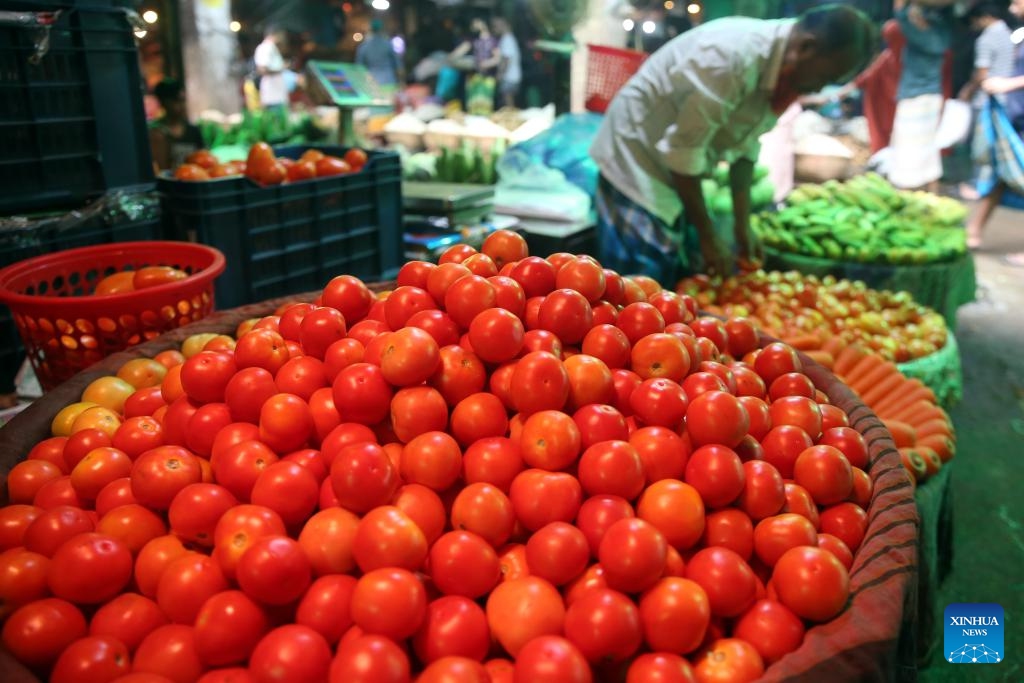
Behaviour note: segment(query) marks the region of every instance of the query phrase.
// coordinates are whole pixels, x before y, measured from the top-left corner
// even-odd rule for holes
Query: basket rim
[[[9,306],[12,310],[17,306],[29,306],[44,303],[59,303],[64,305],[104,303],[113,304],[131,303],[144,297],[148,298],[171,293],[185,286],[192,287],[209,284],[226,269],[226,259],[222,251],[210,246],[191,242],[163,240],[119,242],[68,249],[23,260],[0,269],[0,302]],[[188,252],[198,256],[208,256],[211,263],[182,280],[158,285],[141,290],[100,296],[91,295],[75,296],[31,295],[13,291],[7,287],[9,282],[30,272],[52,264],[85,259],[92,256],[130,252],[134,250],[155,251],[166,254]]]

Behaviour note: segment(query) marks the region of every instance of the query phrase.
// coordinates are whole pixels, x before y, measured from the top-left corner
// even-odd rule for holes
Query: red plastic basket
[[[604,113],[612,100],[619,90],[638,70],[647,58],[647,53],[600,45],[588,45],[588,55],[585,97],[585,107],[589,112]]]
[[[67,250],[21,261],[0,270],[0,301],[9,306],[37,376],[43,388],[50,389],[104,357],[206,316],[214,307],[213,282],[226,269],[223,253],[209,246],[180,242],[146,241],[117,243]],[[103,296],[88,296],[100,279],[115,272],[156,265],[176,267],[189,273],[189,278],[141,290]]]

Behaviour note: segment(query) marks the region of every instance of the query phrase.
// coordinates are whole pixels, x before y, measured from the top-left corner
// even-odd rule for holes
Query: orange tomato
[[[287,168],[287,181],[294,182],[314,178],[317,174],[316,164],[311,160],[299,160]]]
[[[366,152],[359,148],[352,148],[347,150],[343,158],[352,168],[355,172],[361,170],[368,160],[368,156]]]
[[[206,169],[196,164],[186,163],[178,167],[174,173],[174,178],[178,180],[187,181],[200,181],[209,180],[210,176]]]
[[[187,157],[186,162],[200,167],[206,169],[211,169],[218,165],[219,161],[213,153],[205,149],[195,151]]]
[[[345,160],[331,156],[325,156],[316,162],[316,173],[317,177],[323,177],[347,174],[352,172],[352,168]]]
[[[97,296],[102,296],[134,291],[134,271],[125,271],[112,274],[101,279],[97,284],[93,294]]]
[[[185,361],[185,357],[181,352],[176,349],[169,349],[164,351],[159,352],[153,359],[168,369],[181,364]]]
[[[70,404],[59,411],[51,423],[51,432],[53,436],[58,437],[62,436],[66,437],[72,434],[72,427],[75,421],[85,410],[97,406],[97,404],[91,402],[83,401]]]
[[[308,149],[300,156],[299,161],[312,161],[314,164],[324,157],[324,153],[319,150],[315,149]]]
[[[116,412],[102,406],[97,405],[88,408],[81,412],[74,420],[71,426],[71,434],[87,429],[96,429],[112,437],[120,426],[122,420]]]
[[[136,389],[148,388],[159,385],[167,373],[168,368],[156,359],[144,358],[137,358],[128,361],[118,369],[117,377],[126,382]]]
[[[188,273],[179,269],[167,266],[147,266],[134,271],[133,282],[134,289],[143,289],[182,280],[188,277]]]

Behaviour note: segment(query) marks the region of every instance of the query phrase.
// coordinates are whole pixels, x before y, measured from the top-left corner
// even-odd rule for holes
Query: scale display
[[[391,104],[392,99],[370,75],[367,69],[360,65],[349,63],[321,61],[314,60],[307,63],[307,71],[318,87],[313,90],[318,93],[323,104],[332,104],[342,108],[369,106],[382,106]]]

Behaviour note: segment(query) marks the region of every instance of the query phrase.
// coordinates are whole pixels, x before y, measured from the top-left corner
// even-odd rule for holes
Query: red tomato
[[[813,546],[817,544],[817,534],[813,524],[806,518],[798,514],[784,513],[763,520],[756,525],[754,532],[754,549],[759,559],[767,566],[774,566],[782,555],[791,548],[802,546]]]
[[[488,234],[481,246],[481,252],[491,258],[498,268],[502,268],[505,264],[518,262],[528,256],[527,242],[523,236],[516,232],[508,230],[498,230]]]
[[[239,559],[251,546],[259,538],[272,535],[284,535],[286,532],[284,523],[276,512],[262,506],[242,504],[230,509],[219,519],[214,532],[214,557],[227,578],[234,578]]]
[[[281,334],[272,330],[262,329],[255,329],[239,337],[234,351],[235,363],[238,369],[253,367],[262,368],[273,375],[286,363],[290,356],[285,340]]]
[[[509,276],[498,275],[487,278],[495,290],[495,306],[507,310],[521,319],[525,313],[526,295],[521,285]]]
[[[367,153],[361,149],[353,147],[346,151],[343,158],[345,162],[349,164],[354,171],[358,172],[367,163],[368,157]]]
[[[814,446],[804,450],[797,458],[794,464],[793,478],[797,484],[803,487],[809,492],[816,503],[820,505],[829,505],[840,502],[848,498],[853,488],[853,476],[851,467],[842,452],[831,446]]]
[[[483,389],[487,381],[487,373],[481,360],[473,353],[457,345],[449,345],[440,349],[441,364],[429,382],[440,391],[449,405],[453,406],[466,397]]]
[[[239,501],[249,502],[253,487],[261,472],[279,460],[278,456],[261,441],[252,440],[241,442],[230,447],[222,454],[214,457],[211,464],[216,482],[225,488]]]
[[[642,381],[629,395],[628,404],[635,415],[648,425],[660,426],[676,429],[687,413],[689,401],[683,389],[678,383],[662,378],[653,378]],[[618,377],[616,386],[618,391]]]
[[[190,552],[168,563],[159,578],[156,591],[156,601],[172,622],[184,624],[193,624],[202,605],[209,597],[228,589],[228,583],[221,569],[213,558],[199,553]]]
[[[798,372],[792,372],[781,375],[771,382],[769,390],[769,397],[773,401],[789,396],[802,396],[808,398],[814,398],[816,390],[812,381],[805,374]]]
[[[140,551],[135,562],[135,581],[140,593],[148,597],[155,597],[160,577],[170,563],[183,556],[189,552],[177,537],[169,535],[150,540]]]
[[[707,649],[701,652],[694,668],[695,677],[698,683],[747,683],[759,679],[764,671],[764,664],[756,649],[750,644],[738,638],[725,638],[713,641]]]
[[[749,516],[740,510],[730,508],[713,512],[707,515],[702,539],[705,546],[710,547],[725,547],[735,552],[743,559],[748,562],[753,552],[754,546],[754,527]]]
[[[339,502],[343,507],[358,513],[363,513],[388,502],[399,486],[398,474],[383,448],[376,443],[361,442],[344,447],[334,458],[331,467],[331,483]]]
[[[853,502],[841,502],[820,511],[820,527],[822,532],[829,534],[841,540],[851,552],[856,552],[863,540],[867,531],[868,519],[866,512]]]
[[[644,488],[645,478],[643,464],[635,448],[627,441],[605,441],[590,446],[578,460],[578,478],[585,491],[590,495],[606,494],[619,496],[627,500],[634,500]]]
[[[195,631],[192,627],[179,624],[169,624],[151,631],[141,643],[132,662],[132,672],[165,676],[175,683],[186,683],[197,680],[203,672],[203,665],[196,650]]]
[[[557,410],[543,410],[530,415],[523,425],[520,441],[521,454],[527,465],[552,471],[564,469],[574,463],[579,455],[581,446],[581,437],[575,422],[566,414]]]
[[[690,455],[689,442],[667,428],[656,426],[639,428],[628,435],[628,440],[636,450],[643,464],[646,483],[650,484],[663,479],[680,479],[684,476],[686,464]]]
[[[590,497],[581,505],[575,523],[586,539],[589,551],[591,556],[597,557],[601,540],[610,526],[620,520],[634,516],[634,511],[628,501],[616,496],[600,495]]]
[[[868,510],[872,499],[873,484],[869,475],[862,469],[856,468],[852,468],[854,483],[853,490],[849,499],[863,509]]]
[[[764,382],[751,367],[743,364],[735,363],[730,367],[736,382],[736,395],[743,397],[753,397],[759,399],[763,399],[767,392]]]
[[[577,479],[568,473],[560,472],[551,472],[539,469],[528,469],[517,474],[510,485],[509,496],[520,524],[533,532],[551,522],[558,521],[571,522],[576,516],[582,502],[582,489]]]
[[[197,654],[202,662],[209,667],[220,667],[246,663],[260,639],[270,630],[270,621],[263,608],[241,591],[229,590],[210,596],[202,605],[195,619],[195,638]]]
[[[545,259],[534,256],[522,256],[517,262],[509,274],[511,278],[518,282],[522,287],[527,298],[544,296],[554,290],[556,285],[557,272],[554,266]],[[501,260],[490,253],[496,264],[501,268]]]
[[[437,308],[436,302],[428,291],[414,287],[397,287],[387,298],[384,305],[386,323],[391,330],[401,329],[412,316],[419,311]]]
[[[631,345],[636,344],[639,340],[648,335],[663,332],[665,328],[665,321],[658,309],[649,303],[643,302],[636,302],[625,306],[619,313],[616,324],[625,334]]]
[[[699,492],[706,505],[711,508],[720,508],[729,505],[741,495],[745,488],[745,473],[744,466],[739,457],[732,449],[719,445],[707,445],[697,449],[691,455],[686,465],[685,480]]]
[[[391,417],[390,426],[397,440],[406,443],[425,433],[444,431],[448,425],[449,411],[447,403],[441,393],[432,387],[422,385],[402,388],[394,396],[391,402]]]
[[[573,419],[580,433],[581,447],[585,449],[600,442],[614,440],[625,441],[630,438],[625,419],[621,413],[610,405],[602,404],[590,404],[578,409],[573,415]]]
[[[145,544],[152,539],[167,534],[167,528],[162,517],[142,506],[135,503],[129,503],[118,507],[106,512],[96,525],[97,532],[111,537],[123,543],[132,555],[138,553]]]
[[[449,263],[460,263],[478,252],[476,248],[466,243],[460,243],[447,248],[441,255],[439,259],[439,264]]]
[[[768,386],[777,378],[787,373],[802,371],[802,365],[795,350],[783,343],[775,342],[768,345],[761,349],[754,361],[754,368]]]
[[[468,446],[483,438],[504,436],[508,428],[508,417],[504,406],[498,398],[491,393],[481,392],[465,398],[454,407],[451,416],[451,431],[461,445]]]
[[[256,683],[320,683],[327,680],[332,661],[331,649],[324,638],[314,630],[308,627],[296,624],[288,624],[274,629],[265,635],[256,646],[249,661],[249,671]]]
[[[792,478],[794,466],[797,458],[802,452],[813,445],[813,441],[806,431],[798,426],[788,425],[780,425],[772,428],[762,440],[763,456],[765,461],[773,465],[784,479]]]
[[[47,578],[50,564],[50,560],[42,555],[20,548],[12,548],[0,553],[0,618],[5,618],[22,605],[47,597],[49,593]]]
[[[468,483],[482,482],[492,484],[502,491],[507,493],[514,479],[524,468],[518,442],[502,437],[492,437],[477,441],[468,447],[463,455],[463,478]]]
[[[605,571],[605,579],[611,588],[629,593],[639,592],[653,585],[660,577],[665,565],[668,545],[664,535],[652,524],[637,518],[625,518],[609,526],[599,546],[598,557]]]
[[[639,612],[646,644],[654,651],[676,654],[686,654],[697,649],[703,641],[711,616],[709,601],[704,589],[697,583],[685,578],[671,577],[661,579],[643,594],[639,602]]]
[[[623,331],[613,325],[607,324],[601,324],[593,327],[589,330],[583,340],[581,349],[583,353],[597,358],[603,361],[611,369],[627,367],[631,358],[631,347],[629,339]]]
[[[315,510],[318,502],[320,485],[316,477],[310,470],[295,462],[279,461],[268,466],[258,476],[252,490],[251,499],[252,503],[270,508],[279,514],[287,526],[294,527],[300,526]]]
[[[823,433],[817,444],[832,446],[842,452],[851,466],[865,470],[868,465],[868,452],[866,443],[863,436],[854,429],[844,426],[830,428]]]
[[[313,582],[299,603],[296,612],[295,623],[315,629],[333,647],[349,629],[353,624],[350,613],[350,606],[357,580],[350,575],[333,575],[323,576]]]
[[[413,647],[419,659],[428,665],[446,657],[464,657],[480,662],[485,658],[490,648],[490,636],[486,614],[480,606],[466,597],[449,595],[434,600],[427,607],[425,617],[421,626],[413,638]]]
[[[402,480],[408,483],[418,483],[437,491],[444,491],[453,485],[461,474],[462,464],[462,452],[455,439],[444,431],[431,431],[417,436],[407,443],[402,453],[400,469]]]
[[[343,369],[338,375],[333,384],[334,403],[343,422],[355,422],[367,425],[373,425],[384,419],[389,413],[393,390],[384,377],[380,367],[367,363],[356,363]]]
[[[427,546],[425,536],[418,526],[404,512],[393,506],[380,506],[367,513],[358,524],[353,541],[353,554],[358,565],[364,572],[383,567],[394,567],[405,568],[413,571],[419,569],[427,555]]]
[[[794,483],[789,482],[785,483],[786,503],[782,512],[798,514],[809,520],[816,529],[820,526],[820,520],[817,507],[810,495],[804,488]]]
[[[737,616],[747,610],[756,598],[757,586],[756,578],[749,566],[738,554],[724,547],[713,547],[700,550],[692,556],[686,566],[686,578],[696,582],[703,588],[708,598],[711,614],[717,617],[732,617]]]
[[[626,673],[626,683],[694,683],[696,679],[691,666],[687,660],[680,656],[666,653],[647,653],[639,656],[632,661]]]
[[[830,620],[844,609],[849,595],[849,579],[847,571],[840,561],[831,552],[815,547],[804,546],[790,549],[779,558],[772,574],[772,581],[780,601],[798,616],[809,621],[822,622]]]
[[[373,635],[355,637],[338,649],[338,653],[331,664],[329,672],[329,683],[408,683],[410,679],[410,663],[404,650],[391,639]]]
[[[766,664],[770,664],[798,648],[803,641],[805,630],[803,623],[795,614],[779,602],[771,600],[761,600],[756,603],[738,620],[734,629],[735,636],[751,644],[758,652]]]
[[[353,172],[353,167],[344,160],[333,156],[325,156],[315,162],[316,173],[316,177],[327,177],[341,175],[345,175]]]
[[[592,683],[592,673],[586,659],[577,647],[567,639],[556,635],[541,635],[524,644],[516,657],[514,681],[529,681],[533,683]]]
[[[742,403],[733,395],[719,391],[711,391],[694,398],[687,409],[686,418],[687,431],[693,441],[694,445],[721,444],[731,448],[736,446],[749,430],[750,420]]]
[[[565,609],[562,598],[555,587],[540,577],[527,576],[500,583],[490,594],[486,603],[486,612],[491,634],[504,649],[519,661],[519,655],[526,645],[542,636],[560,634],[563,630],[565,619]],[[586,667],[585,660],[580,654],[580,659]]]
[[[849,548],[842,540],[837,537],[827,533],[818,533],[817,546],[832,553],[843,565],[848,571],[852,569],[854,559],[853,554]]]
[[[284,454],[305,447],[313,433],[315,425],[308,404],[301,398],[292,394],[280,393],[269,398],[261,407],[259,421],[260,437],[263,442],[277,453]]]
[[[581,574],[588,564],[590,553],[587,537],[579,528],[564,522],[552,522],[533,533],[526,544],[527,561],[531,574],[547,580],[557,586],[565,585]]]
[[[203,351],[188,359],[181,367],[181,384],[188,397],[198,403],[223,402],[226,386],[237,370],[233,354],[223,352]]]
[[[380,635],[400,641],[411,636],[419,629],[425,618],[427,600],[426,591],[421,581],[412,572],[397,568],[383,568],[368,572],[358,580],[351,598],[351,613],[354,623],[366,633]]]
[[[359,279],[350,275],[340,275],[331,279],[324,288],[322,294],[322,305],[338,310],[342,314],[345,321],[353,324],[365,318],[374,301],[374,296],[371,290]]]
[[[190,484],[199,482],[203,476],[198,458],[186,449],[176,446],[161,446],[144,453],[135,460],[131,472],[131,488],[133,496],[142,504],[157,510],[167,510],[171,502],[178,492]]]
[[[92,617],[88,632],[93,636],[110,636],[124,644],[130,652],[134,652],[145,637],[154,630],[170,622],[154,600],[134,593],[123,593],[101,606]]]
[[[180,491],[172,501],[168,511],[168,517],[172,532],[183,540],[207,547],[213,547],[214,529],[221,516],[239,502],[225,487],[216,484],[196,483],[187,486]]]
[[[510,385],[513,403],[517,411],[527,416],[536,412],[547,410],[561,410],[569,397],[570,384],[568,372],[560,359],[547,352],[539,351],[528,353],[516,362]]]
[[[850,427],[849,416],[841,409],[836,406],[829,404],[820,404],[822,415],[822,425],[823,433],[838,427]]]
[[[63,451],[64,468],[69,473],[88,453],[97,448],[112,446],[111,436],[97,429],[88,428],[77,431],[67,438]]]
[[[255,540],[240,558],[236,571],[238,584],[247,595],[265,604],[274,605],[288,604],[299,598],[305,592],[312,580],[312,568],[299,542],[283,536],[270,535]]]
[[[622,593],[608,589],[599,588],[589,591],[567,608],[564,628],[566,638],[573,643],[590,663],[595,664],[624,661],[638,650],[643,640],[640,611],[631,599]]]
[[[2,633],[3,644],[19,661],[28,666],[50,666],[69,644],[87,635],[86,620],[79,609],[67,601],[56,598],[45,598],[19,607],[4,623]]]
[[[399,286],[413,286],[425,289],[429,274],[438,267],[436,264],[424,261],[408,261],[400,268],[396,278],[396,284]]]
[[[738,500],[739,507],[745,511],[752,520],[759,520],[777,514],[785,504],[785,493],[783,480],[778,471],[772,464],[763,461],[751,460],[743,464],[745,479],[744,489]]]
[[[822,422],[820,407],[816,401],[802,396],[789,396],[773,401],[770,406],[771,423],[776,427],[784,425],[793,425],[801,428],[813,439],[820,438]]]
[[[290,359],[277,373],[275,381],[280,392],[294,394],[308,402],[315,391],[329,386],[324,362],[313,356],[307,355]]]
[[[516,519],[511,501],[498,487],[488,483],[480,482],[468,484],[457,494],[451,508],[451,528],[473,532],[482,538],[495,548],[501,547],[510,537],[513,531]]]
[[[132,559],[130,550],[122,541],[107,535],[96,533],[81,533],[65,541],[53,554],[47,576],[49,588],[55,596],[78,604],[95,604],[104,602],[115,596],[126,586],[132,575]]]
[[[396,386],[409,386],[419,384],[432,376],[440,363],[439,345],[428,332],[417,327],[405,327],[396,332],[389,333],[386,339],[381,359],[381,370],[385,380]]]
[[[28,504],[33,501],[39,489],[45,484],[64,475],[60,466],[40,459],[20,461],[9,471],[7,478],[8,500],[16,504]],[[80,472],[78,487],[73,476],[71,483],[81,497],[91,500],[95,498],[99,491],[91,491],[98,484],[106,485],[102,478],[110,476],[111,472],[105,471],[97,474],[90,471],[87,482]],[[123,452],[113,449],[102,449],[104,453],[112,451],[123,455]],[[124,461],[130,470],[130,462],[125,454]],[[91,469],[97,468],[95,463]]]
[[[430,550],[429,561],[433,583],[445,595],[459,595],[473,599],[483,596],[497,584],[502,576],[498,557],[493,548],[486,540],[473,533],[459,530],[447,533],[438,538]]]
[[[129,654],[125,645],[116,639],[109,636],[88,636],[72,643],[62,652],[50,674],[49,680],[54,683],[89,683],[95,681],[109,681],[130,672]]]
[[[592,309],[585,296],[572,289],[558,289],[545,296],[539,311],[539,319],[540,327],[554,333],[564,343],[573,344],[580,343],[593,325],[593,314]]]
[[[525,331],[521,321],[515,314],[502,308],[489,308],[476,314],[469,325],[469,339],[478,356],[483,360],[490,363],[501,363],[515,358],[523,348]]]
[[[472,321],[479,314],[494,307],[496,302],[496,291],[494,287],[486,278],[471,274],[464,277],[459,278],[448,287],[444,299],[444,307],[449,316],[464,330],[469,328]]]

